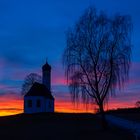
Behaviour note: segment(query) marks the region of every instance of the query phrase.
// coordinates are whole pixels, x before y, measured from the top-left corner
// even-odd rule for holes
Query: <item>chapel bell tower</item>
[[[42,67],[42,83],[46,86],[49,91],[51,90],[51,67],[48,63],[47,60],[46,62]]]

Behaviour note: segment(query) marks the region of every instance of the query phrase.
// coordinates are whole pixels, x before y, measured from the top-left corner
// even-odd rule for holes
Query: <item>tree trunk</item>
[[[107,129],[108,125],[106,119],[105,113],[103,105],[103,104],[102,102],[99,106],[101,118],[101,121],[102,127],[105,131]]]

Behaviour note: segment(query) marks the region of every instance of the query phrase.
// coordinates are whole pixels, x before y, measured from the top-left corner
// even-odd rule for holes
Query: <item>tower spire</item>
[[[48,58],[46,56],[46,63],[48,63]]]
[[[42,83],[49,89],[47,90],[51,90],[51,67],[48,63],[46,59],[46,63],[42,66]]]

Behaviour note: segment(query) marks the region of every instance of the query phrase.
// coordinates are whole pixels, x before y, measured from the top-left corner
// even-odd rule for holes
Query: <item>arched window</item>
[[[38,108],[41,107],[41,102],[39,98],[36,103],[36,105]]]
[[[27,105],[30,109],[32,106],[32,100],[27,100]]]
[[[48,104],[49,108],[52,108],[52,105],[50,100],[49,102],[49,106]]]

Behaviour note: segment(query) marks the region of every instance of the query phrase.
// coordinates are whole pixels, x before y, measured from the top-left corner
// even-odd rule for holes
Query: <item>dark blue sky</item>
[[[95,6],[98,11],[102,10],[111,16],[117,13],[130,15],[132,18],[133,24],[132,45],[133,43],[132,60],[133,64],[131,69],[130,76],[130,80],[137,82],[130,85],[131,89],[129,91],[136,93],[140,91],[139,81],[140,73],[139,75],[140,65],[140,56],[139,58],[140,50],[140,26],[139,28],[140,22],[140,0],[4,0],[0,2],[0,83],[1,87],[0,94],[5,94],[8,89],[13,90],[16,92],[20,91],[23,80],[26,75],[33,72],[41,73],[41,67],[47,59],[52,66],[52,76],[54,80],[53,85],[62,85],[61,80],[55,81],[55,78],[62,79],[64,78],[64,74],[62,68],[61,59],[63,51],[66,45],[65,42],[65,33],[68,28],[74,25],[74,24],[82,14],[85,9],[91,5]],[[65,90],[63,86],[63,88],[58,89]],[[140,99],[140,96],[138,95],[136,96]],[[124,91],[127,92],[128,88]],[[57,91],[57,87],[53,87],[56,88]]]

